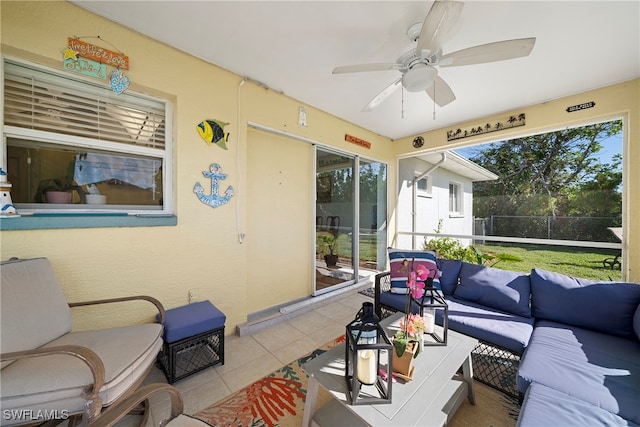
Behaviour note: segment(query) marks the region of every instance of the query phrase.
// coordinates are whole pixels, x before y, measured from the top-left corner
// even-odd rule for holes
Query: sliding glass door
[[[359,214],[360,218],[359,225],[359,263],[361,276],[384,270],[386,263],[387,231],[387,164],[360,159],[359,164]]]
[[[339,287],[351,284],[364,277],[384,268],[386,240],[386,204],[387,182],[386,165],[324,148],[316,147],[316,160],[315,249],[315,294],[320,294]]]
[[[353,185],[354,165],[355,158],[323,149],[317,147],[316,154],[316,265],[315,292],[322,293],[338,285],[347,284],[354,281],[355,271],[353,260],[354,201],[354,189]]]

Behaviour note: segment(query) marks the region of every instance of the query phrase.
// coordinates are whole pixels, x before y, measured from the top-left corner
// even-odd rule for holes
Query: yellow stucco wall
[[[175,205],[179,225],[171,227],[155,227],[9,231],[0,231],[0,258],[45,256],[51,259],[69,302],[125,295],[146,294],[156,296],[168,308],[187,304],[189,288],[198,288],[201,299],[211,299],[227,316],[227,333],[232,333],[236,324],[245,322],[248,314],[307,295],[311,291],[312,242],[313,224],[310,194],[308,210],[302,206],[287,219],[297,234],[308,225],[308,234],[296,237],[292,246],[289,229],[267,226],[276,212],[265,200],[248,200],[249,183],[277,174],[279,166],[299,161],[299,151],[308,149],[272,138],[275,149],[249,153],[251,133],[246,123],[252,122],[309,139],[373,160],[387,162],[390,244],[394,234],[396,157],[416,152],[411,145],[412,138],[392,141],[249,81],[240,88],[241,77],[199,60],[91,14],[67,2],[1,1],[0,8],[2,54],[60,69],[67,38],[76,35],[99,35],[130,57],[131,69],[126,73],[132,80],[131,90],[162,96],[174,101]],[[640,171],[636,166],[640,158],[640,137],[637,123],[640,116],[640,83],[635,81],[496,116],[500,119],[511,114],[526,113],[527,125],[516,132],[535,132],[623,115],[628,133],[625,137],[625,228],[628,232],[625,265],[628,279],[640,281],[640,223],[632,221],[632,214],[640,209]],[[230,176],[222,185],[233,185],[237,193],[228,205],[213,209],[199,202],[192,192],[194,183],[203,180],[202,173],[214,161]],[[204,144],[194,126],[204,118],[214,118],[230,123],[226,129],[230,134],[227,151]],[[100,308],[103,313],[115,314],[120,322],[147,316],[149,310],[122,308]],[[446,128],[425,134],[425,150],[446,147]],[[92,313],[80,312],[74,320],[77,328],[107,326],[117,321],[98,323]],[[566,106],[595,100],[596,108],[570,114],[565,113]],[[370,150],[343,141],[346,133],[371,141]],[[308,120],[307,128],[296,125],[299,106],[305,106]],[[311,183],[284,181],[283,188],[298,191]],[[282,191],[283,203],[295,203],[300,196],[292,191]],[[288,255],[283,268],[281,258],[274,264],[273,259],[279,252]],[[248,168],[260,160],[273,168]],[[245,243],[239,243],[238,232],[246,233]],[[499,137],[516,136],[515,131],[501,133]],[[482,123],[492,118],[483,118],[468,124]],[[482,140],[463,139],[465,144]],[[290,267],[283,276],[282,269]]]
[[[425,146],[420,150],[413,149],[411,142],[415,136],[395,141],[395,154],[400,157],[443,148],[451,148],[506,139],[583,125],[596,122],[622,118],[624,122],[623,155],[624,159],[623,196],[623,225],[625,236],[624,242],[623,277],[634,282],[640,282],[640,222],[637,217],[640,210],[640,137],[640,78],[573,96],[567,97],[489,117],[481,117],[475,120],[422,134],[425,140]],[[500,121],[513,115],[517,116],[523,112],[526,117],[526,125],[502,131],[447,142],[447,132],[451,130],[466,129]],[[566,112],[568,107],[595,101],[595,107],[573,112]],[[481,102],[477,108],[481,109]]]
[[[125,295],[145,294],[156,296],[168,308],[187,304],[189,288],[199,288],[200,299],[209,299],[227,315],[227,334],[235,331],[235,325],[247,321],[247,314],[308,295],[311,288],[311,244],[302,240],[293,250],[282,228],[268,228],[259,242],[252,240],[248,218],[257,213],[248,209],[247,182],[265,177],[255,176],[247,167],[247,123],[251,121],[373,159],[390,161],[390,177],[396,176],[391,141],[249,81],[240,87],[240,77],[103,19],[66,2],[25,2],[1,1],[1,54],[62,70],[62,53],[70,36],[99,35],[127,55],[130,60],[130,90],[168,97],[174,102],[175,204],[179,225],[171,227],[108,228],[48,230],[0,231],[1,258],[46,256],[51,260],[69,302]],[[228,177],[220,186],[232,185],[237,193],[227,205],[213,209],[201,203],[192,192],[195,182],[203,181],[202,173],[213,162],[219,163]],[[224,129],[230,132],[227,151],[204,144],[194,126],[207,117],[231,123]],[[295,267],[284,276],[263,258],[252,257],[252,253],[277,254],[282,251],[288,254],[287,262]],[[294,150],[283,149],[260,153],[264,162],[296,161]],[[261,278],[266,275],[287,281],[288,292],[269,292]],[[92,314],[80,311],[74,320],[75,327],[83,329],[99,325]],[[308,227],[310,238],[315,221],[309,209],[287,220]],[[100,308],[107,313],[115,311],[119,321],[139,318],[138,310],[123,308]],[[372,142],[371,150],[344,141],[345,132]],[[297,125],[299,106],[305,106],[308,122],[306,129]],[[239,243],[238,232],[246,232],[246,241]],[[301,195],[290,193],[282,196],[294,199]],[[268,286],[279,286],[273,278]],[[268,213],[270,205],[261,207]]]

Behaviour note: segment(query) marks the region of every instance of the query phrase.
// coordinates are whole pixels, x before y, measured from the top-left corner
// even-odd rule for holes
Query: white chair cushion
[[[0,323],[3,327],[0,336],[0,347],[3,353],[22,351],[37,348],[71,331],[72,327],[72,321],[71,312],[54,271],[49,261],[45,258],[30,259],[2,262],[1,271]],[[2,368],[13,362],[3,362]]]
[[[57,355],[19,360],[2,370],[2,381],[0,387],[2,409],[49,410],[68,410],[70,414],[83,412],[84,400],[80,396],[84,387],[93,382],[90,370],[82,361],[74,357],[65,355]],[[52,347],[60,345],[79,345],[90,348],[101,358],[105,366],[105,383],[100,393],[104,406],[111,404],[142,377],[154,363],[163,342],[162,335],[162,324],[143,324],[101,330],[72,332],[49,343],[45,347]]]

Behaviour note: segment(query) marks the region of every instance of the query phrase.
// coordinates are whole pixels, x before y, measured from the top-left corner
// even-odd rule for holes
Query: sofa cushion
[[[448,328],[509,350],[516,354],[521,355],[528,343],[533,330],[534,319],[530,317],[524,317],[488,308],[479,304],[455,298],[447,295],[445,299],[448,305]],[[436,314],[436,323],[442,325],[443,310],[438,310]]]
[[[639,340],[640,340],[640,306],[639,304],[635,312],[633,322],[633,327],[636,335]]]
[[[640,394],[640,383],[638,375],[640,371],[640,342],[569,325],[543,320],[538,320],[528,346],[521,360],[518,372],[517,383],[519,391],[525,392],[531,383],[539,383],[611,412],[636,423],[640,423],[640,406],[637,401]]]
[[[638,425],[599,407],[585,402],[567,394],[563,393],[540,384],[534,383],[528,389],[525,395],[518,419],[516,427],[526,427],[530,426],[540,427],[573,426],[577,427],[594,426],[628,426],[637,427]]]
[[[530,283],[529,276],[523,273],[504,270],[463,262],[459,275],[460,281],[454,292],[456,298],[478,303],[485,306],[520,316],[531,317],[530,304]]]
[[[2,329],[0,347],[3,353],[22,351],[39,347],[71,331],[72,325],[71,311],[67,303],[60,284],[49,260],[45,258],[15,260],[3,262],[1,268],[0,322]],[[3,362],[2,367],[7,366],[8,362]]]
[[[626,337],[632,339],[636,339],[633,327],[634,321],[634,314],[640,302],[640,285],[629,283],[605,282],[597,282],[534,268],[531,273],[532,301],[532,312],[535,317]]]
[[[440,276],[439,280],[442,291],[446,295],[453,295],[454,292],[458,284],[460,271],[462,266],[462,261],[458,260],[444,259],[437,259],[437,264],[440,271]]]
[[[440,290],[438,267],[436,261],[436,255],[434,251],[400,250],[401,249],[388,248],[388,253],[390,264],[390,274],[391,292],[394,293],[404,294],[408,293],[407,284],[407,279],[408,273],[419,265],[423,265],[429,269],[436,272],[433,285]],[[409,265],[404,265],[405,260],[408,261]]]
[[[407,306],[408,300],[407,294],[401,294],[389,292],[381,292],[380,297],[380,301],[381,305],[385,306],[400,312],[405,312]],[[418,305],[413,301],[411,311],[413,313],[418,313],[419,309]]]

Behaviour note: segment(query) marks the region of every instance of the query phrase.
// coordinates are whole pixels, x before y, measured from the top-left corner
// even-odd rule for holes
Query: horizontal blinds
[[[11,126],[90,138],[120,143],[160,149],[165,149],[165,103],[125,93],[117,95],[106,87],[99,86],[32,68],[25,65],[7,62],[4,71],[4,124]]]

